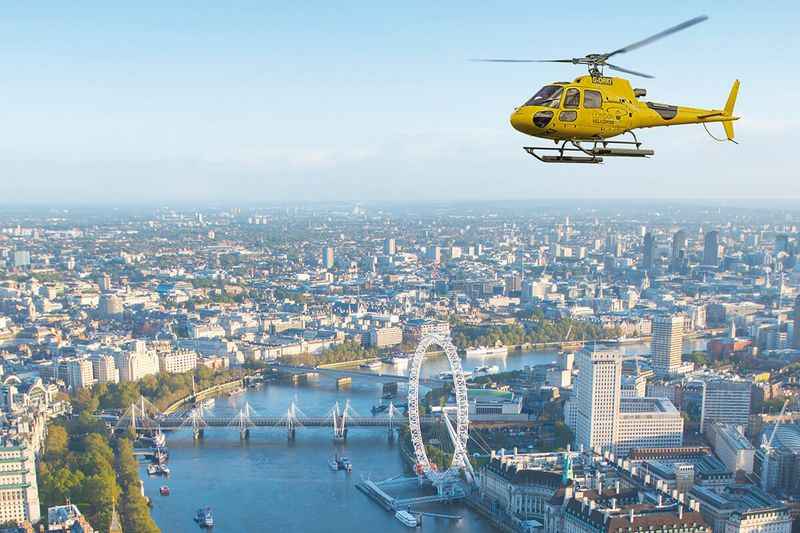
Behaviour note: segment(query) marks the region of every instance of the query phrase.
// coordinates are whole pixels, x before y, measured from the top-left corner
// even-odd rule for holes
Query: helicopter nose
[[[532,118],[532,112],[528,109],[522,107],[515,110],[510,117],[511,126],[518,131],[525,133],[530,133],[533,125]]]

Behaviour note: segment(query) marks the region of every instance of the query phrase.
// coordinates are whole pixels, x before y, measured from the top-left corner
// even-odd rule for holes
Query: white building
[[[622,359],[620,354],[612,351],[602,352],[583,350],[575,357],[579,371],[576,389],[576,409],[575,422],[576,444],[586,449],[610,451],[623,456],[628,454],[632,448],[652,448],[682,446],[683,420],[680,413],[667,398],[623,397],[621,383]]]
[[[622,366],[620,353],[611,351],[604,352],[583,350],[576,355],[576,364],[579,372],[576,387],[577,398],[576,443],[589,451],[597,447],[607,450],[613,446],[616,423],[616,416],[619,411]]]
[[[117,360],[117,365],[119,369],[119,378],[121,382],[130,381],[136,381],[148,375],[157,374],[159,371],[159,361],[155,351],[128,351],[122,353]]]
[[[709,425],[707,433],[715,453],[720,459],[732,472],[743,471],[749,474],[753,473],[753,468],[755,449],[748,439],[743,436],[736,426],[724,424],[715,423]]]
[[[694,486],[688,494],[698,502],[702,516],[713,527],[713,533],[790,533],[792,529],[792,518],[788,507],[773,497],[753,485],[740,485],[736,484],[725,488],[722,492],[714,491],[707,487]]]
[[[13,445],[0,445],[0,523],[29,521],[34,524],[40,520],[40,508],[34,456],[31,448],[27,444]]]
[[[115,359],[109,355],[97,355],[92,358],[92,365],[95,378],[98,383],[119,383],[119,371],[116,365]]]
[[[65,380],[68,386],[73,390],[77,390],[94,384],[93,369],[91,361],[87,359],[80,359],[76,358],[68,361],[66,367],[67,374]]]
[[[161,372],[172,373],[183,373],[195,369],[197,365],[197,353],[190,350],[179,350],[175,351],[159,354],[159,366]]]
[[[190,323],[187,328],[189,337],[195,339],[205,339],[224,338],[226,334],[225,328],[218,324],[200,324]]]
[[[370,341],[370,346],[380,348],[401,344],[403,339],[403,332],[400,327],[392,326],[385,327],[375,327],[371,328],[369,337]]]
[[[751,382],[739,379],[728,379],[720,377],[715,377],[703,380],[703,393],[700,428],[701,432],[705,431],[709,424],[716,422],[747,427],[749,422],[751,402]]]
[[[682,446],[683,428],[683,419],[680,412],[667,398],[622,398],[620,402],[620,410],[614,442],[614,451],[617,455],[627,456],[633,448],[670,448]]]
[[[683,343],[683,335],[685,319],[682,315],[656,316],[652,322],[652,363],[653,369],[658,377],[660,377],[676,373],[681,365],[681,359]]]

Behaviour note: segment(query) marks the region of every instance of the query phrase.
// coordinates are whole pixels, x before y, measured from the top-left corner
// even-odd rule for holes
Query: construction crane
[[[785,414],[786,409],[791,400],[790,398],[787,398],[784,403],[778,416],[769,438],[767,442],[762,445],[768,450],[772,450],[772,444],[779,426],[781,423]]]

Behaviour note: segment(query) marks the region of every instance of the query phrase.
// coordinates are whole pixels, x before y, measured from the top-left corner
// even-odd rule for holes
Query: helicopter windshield
[[[547,85],[538,91],[531,99],[526,102],[525,106],[539,106],[555,108],[559,106],[560,99],[563,89],[560,85]]]

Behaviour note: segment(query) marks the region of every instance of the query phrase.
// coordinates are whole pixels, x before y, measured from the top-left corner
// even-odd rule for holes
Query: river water
[[[388,442],[386,429],[352,428],[345,444],[333,445],[331,428],[298,428],[295,442],[288,443],[285,428],[254,428],[248,441],[241,441],[237,429],[209,428],[202,440],[195,442],[189,429],[168,433],[171,475],[168,479],[147,476],[143,466],[141,472],[146,494],[153,500],[153,517],[164,533],[200,530],[192,518],[199,507],[212,506],[215,517],[215,532],[273,531],[280,532],[398,532],[408,530],[389,513],[357,489],[354,484],[363,476],[378,480],[402,474],[403,467],[396,443]],[[268,384],[261,390],[250,390],[233,398],[219,397],[210,413],[220,416],[234,416],[247,401],[258,415],[283,415],[292,401],[307,415],[325,415],[337,400],[342,406],[348,398],[357,414],[369,416],[371,406],[380,403],[381,385],[356,378],[349,389],[338,391],[332,378],[320,377],[318,382],[295,386],[288,384]],[[493,531],[488,522],[462,505],[438,505],[426,509],[464,516],[460,521],[424,517],[423,530],[435,532],[476,532]],[[469,370],[481,365],[497,365],[503,370],[520,369],[527,365],[547,364],[559,360],[555,350],[511,354],[505,357],[482,357],[461,359],[464,369]],[[427,357],[423,365],[423,375],[434,375],[449,369],[447,358],[440,355]],[[331,471],[327,463],[335,453],[348,456],[353,464],[353,474]],[[649,345],[638,344],[621,347],[625,354],[647,354]],[[384,365],[375,372],[405,374],[403,367]],[[165,483],[171,488],[171,496],[159,496],[159,487]],[[701,349],[705,341],[690,341],[685,349]]]

